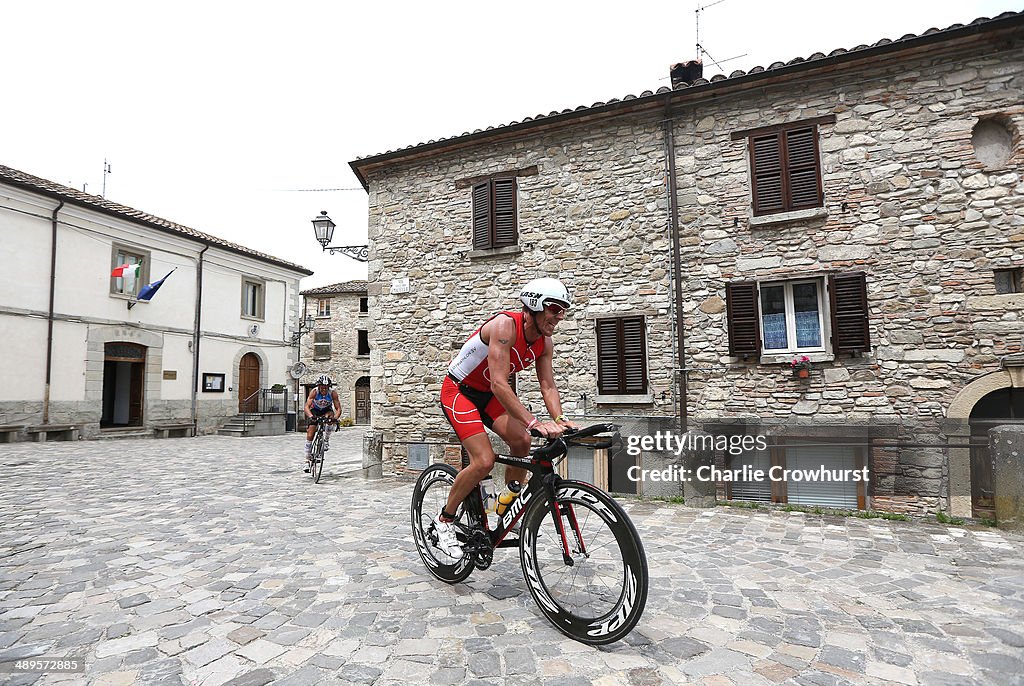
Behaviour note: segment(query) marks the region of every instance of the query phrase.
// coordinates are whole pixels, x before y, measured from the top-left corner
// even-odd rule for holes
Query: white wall
[[[58,227],[51,391],[51,401],[83,402],[83,415],[90,400],[86,377],[93,386],[103,377],[98,366],[97,331],[124,324],[127,332],[146,333],[148,344],[160,347],[161,357],[147,365],[146,404],[174,401],[176,414],[192,396],[193,360],[190,345],[195,319],[198,256],[205,245],[194,240],[73,205],[65,205],[58,214]],[[223,373],[232,393],[196,393],[199,401],[238,398],[234,380],[240,353],[250,349],[262,351],[264,384],[290,383],[288,372],[294,350],[289,343],[299,315],[299,273],[214,246],[205,251],[200,372]],[[39,403],[44,398],[47,324],[49,305],[51,214],[59,202],[0,182],[0,403]],[[114,244],[149,255],[148,270],[142,283],[154,282],[176,268],[151,302],[139,302],[129,311],[127,298],[110,293],[110,266]],[[260,321],[241,317],[242,276],[255,277],[264,283],[264,318]],[[176,379],[162,379],[166,370],[176,371]],[[253,323],[260,326],[255,336],[249,332]]]

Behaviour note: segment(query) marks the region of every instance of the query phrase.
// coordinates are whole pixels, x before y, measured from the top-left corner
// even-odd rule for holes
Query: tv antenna
[[[105,198],[106,190],[106,178],[111,172],[111,166],[105,157],[104,161],[103,174],[102,195],[100,196]]]
[[[700,42],[700,24],[701,12],[709,8],[722,3],[726,0],[718,0],[705,5],[698,5],[695,11],[696,35],[696,45],[697,59],[703,62],[703,57],[706,56],[710,62],[720,69],[724,70],[720,64],[743,57],[747,55],[746,53],[720,61],[715,60],[708,52]]]

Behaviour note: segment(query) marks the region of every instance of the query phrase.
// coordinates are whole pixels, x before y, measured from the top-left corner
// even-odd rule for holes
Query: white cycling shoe
[[[437,537],[437,548],[446,555],[455,559],[461,559],[464,554],[461,545],[457,539],[455,523],[442,521],[441,517],[439,514],[434,521],[434,526]]]

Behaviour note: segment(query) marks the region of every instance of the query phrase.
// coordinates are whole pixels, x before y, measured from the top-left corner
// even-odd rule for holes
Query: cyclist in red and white
[[[521,311],[503,311],[488,319],[469,338],[449,366],[441,391],[441,401],[443,412],[469,454],[470,464],[459,472],[451,488],[447,502],[435,520],[439,548],[447,555],[458,558],[463,555],[453,522],[458,505],[493,469],[495,454],[484,427],[496,432],[509,447],[513,456],[527,457],[530,450],[530,429],[535,429],[545,437],[556,438],[567,428],[579,428],[563,416],[559,393],[554,380],[552,335],[571,304],[571,294],[557,278],[538,278],[527,283],[518,295],[524,306]],[[541,421],[524,406],[510,386],[509,377],[535,363],[542,396],[552,421]],[[524,481],[528,472],[523,468],[506,466],[505,479]]]

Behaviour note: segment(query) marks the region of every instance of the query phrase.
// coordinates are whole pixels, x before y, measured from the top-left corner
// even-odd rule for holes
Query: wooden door
[[[259,399],[257,393],[260,387],[260,359],[255,353],[247,353],[241,358],[239,369],[239,412],[257,412]]]
[[[129,419],[129,426],[142,426],[143,421],[144,371],[145,367],[144,363],[137,362],[130,365],[130,376]]]
[[[355,419],[356,424],[364,425],[370,423],[370,390],[368,377],[361,377],[357,383],[355,389],[356,414]]]

